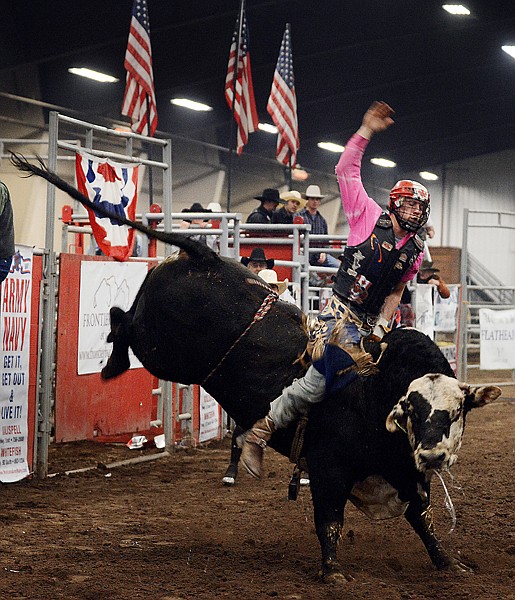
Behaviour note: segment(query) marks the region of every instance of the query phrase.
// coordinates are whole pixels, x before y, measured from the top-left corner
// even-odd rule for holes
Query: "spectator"
[[[15,254],[14,231],[13,211],[9,191],[6,185],[0,181],[0,285],[6,278],[10,271],[13,255]]]
[[[218,249],[218,241],[216,235],[198,234],[190,235],[190,238],[198,242],[207,246],[216,252]],[[180,227],[181,229],[196,228],[209,228],[209,218],[192,218],[190,219],[185,217],[181,223]],[[200,203],[193,203],[189,209],[183,209],[181,213],[212,213],[212,210],[204,208]]]
[[[257,247],[252,250],[250,257],[241,257],[241,263],[258,276],[263,269],[272,269],[275,263],[274,259],[267,259],[263,248]]]
[[[272,216],[272,223],[277,224],[293,224],[296,213],[306,205],[306,201],[302,197],[300,193],[292,190],[280,194],[280,198],[286,202],[285,206],[282,207],[274,212]]]
[[[320,205],[321,201],[325,196],[321,194],[319,185],[309,185],[304,196],[306,203],[306,207],[300,211],[299,215],[303,218],[305,223],[311,225],[311,234],[322,235],[328,235],[328,227],[325,219],[318,210]],[[332,267],[337,268],[340,266],[340,261],[328,253],[323,252],[321,253],[310,253],[309,261],[312,266]],[[325,244],[322,242],[311,242],[310,247],[320,247]]]
[[[271,224],[273,214],[279,204],[287,204],[284,200],[280,198],[279,191],[275,189],[268,188],[264,190],[262,195],[253,197],[261,202],[260,206],[253,210],[248,217],[246,222],[250,224]]]
[[[265,281],[278,295],[281,300],[295,304],[296,303],[294,298],[288,289],[288,284],[289,282],[287,278],[283,281],[278,281],[277,272],[273,270],[269,269],[265,269],[259,272],[259,277]]]
[[[422,264],[417,277],[417,283],[422,284],[427,284],[435,286],[441,298],[446,299],[450,297],[450,291],[446,283],[439,275],[440,270],[432,266],[433,262],[424,261]]]

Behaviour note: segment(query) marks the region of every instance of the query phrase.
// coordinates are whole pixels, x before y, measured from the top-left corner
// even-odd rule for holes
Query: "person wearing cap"
[[[273,214],[279,204],[286,204],[286,202],[280,198],[279,191],[276,189],[268,188],[264,190],[262,195],[254,197],[255,199],[260,200],[260,205],[249,214],[246,222],[250,224],[271,224]]]
[[[293,224],[295,215],[305,206],[306,202],[298,191],[291,190],[280,194],[280,198],[286,202],[286,204],[272,214],[272,223],[277,224]]]
[[[305,223],[311,225],[311,234],[322,235],[328,235],[328,227],[327,222],[320,212],[319,209],[321,201],[325,196],[321,194],[320,187],[316,185],[309,185],[306,190],[304,197],[306,201],[306,206],[301,210],[299,214],[303,219]],[[312,266],[320,266],[338,268],[341,262],[330,254],[323,252],[321,253],[310,253],[309,261]],[[323,245],[323,242],[311,242],[309,246],[314,247]]]
[[[267,259],[264,250],[260,247],[255,247],[252,251],[249,257],[242,257],[240,262],[250,270],[257,275],[264,269],[272,269],[275,263],[275,259]]]
[[[364,337],[380,340],[388,329],[387,325],[398,305],[407,282],[415,277],[422,261],[424,245],[419,233],[429,217],[430,198],[427,189],[419,183],[411,180],[400,180],[392,187],[387,211],[383,211],[379,205],[367,195],[361,180],[361,159],[372,136],[389,128],[393,123],[393,109],[384,102],[374,102],[364,115],[361,126],[348,142],[336,167],[336,174],[340,188],[343,206],[350,228],[348,240],[333,287],[333,294],[311,330],[309,350],[312,363],[305,375],[283,390],[282,394],[271,403],[270,411],[239,439],[242,449],[241,460],[248,472],[255,477],[261,477],[263,451],[275,430],[286,427],[298,417],[307,413],[312,404],[322,401],[326,393],[340,391],[358,376],[364,377],[376,373],[376,364],[363,346]]]

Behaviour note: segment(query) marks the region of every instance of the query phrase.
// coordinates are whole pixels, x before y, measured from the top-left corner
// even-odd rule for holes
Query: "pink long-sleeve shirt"
[[[380,206],[368,195],[362,183],[361,176],[361,165],[362,157],[369,141],[358,134],[354,134],[348,142],[336,167],[336,173],[341,195],[343,208],[350,228],[348,239],[348,246],[355,246],[360,244],[370,237],[382,210]],[[412,266],[403,276],[401,281],[406,282],[411,280],[416,276],[423,258],[423,253],[420,253]],[[396,249],[402,248],[415,234],[409,233],[396,243]]]

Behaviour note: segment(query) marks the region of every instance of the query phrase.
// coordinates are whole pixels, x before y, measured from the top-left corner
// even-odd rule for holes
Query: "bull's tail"
[[[214,260],[218,259],[217,255],[209,248],[205,245],[201,244],[182,235],[169,232],[162,232],[146,227],[107,210],[99,204],[95,204],[88,198],[53,172],[49,171],[41,159],[39,159],[39,167],[28,162],[26,158],[21,155],[11,152],[11,161],[13,165],[23,172],[28,173],[28,177],[36,175],[45,179],[96,213],[120,223],[131,227],[143,233],[149,237],[168,244],[174,245],[182,249],[189,255],[196,258],[207,260]]]

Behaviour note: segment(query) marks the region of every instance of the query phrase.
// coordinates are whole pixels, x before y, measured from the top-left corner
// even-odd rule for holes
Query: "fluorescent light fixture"
[[[169,100],[172,104],[190,109],[196,111],[212,111],[213,108],[205,104],[200,103],[195,101],[184,98],[176,98]]]
[[[419,173],[419,174],[422,179],[429,181],[435,181],[439,179],[438,175],[435,174],[431,172],[423,171]]]
[[[456,15],[470,15],[470,11],[465,6],[458,4],[445,4],[447,5],[442,5],[442,8],[451,14]]]
[[[106,83],[111,83],[118,82],[119,79],[109,75],[86,68],[69,68],[68,71],[73,74],[92,79],[99,82]]]
[[[278,128],[274,125],[267,123],[258,123],[258,129],[265,132],[273,134],[277,134],[278,132]]]
[[[345,150],[345,146],[330,142],[320,142],[316,145],[320,148],[329,151],[337,153],[341,153]]]
[[[370,162],[375,165],[388,168],[392,168],[397,166],[396,163],[390,160],[382,158],[374,158],[370,159]]]
[[[502,47],[503,52],[504,51],[515,59],[515,46],[511,45],[505,45],[503,46]]]

